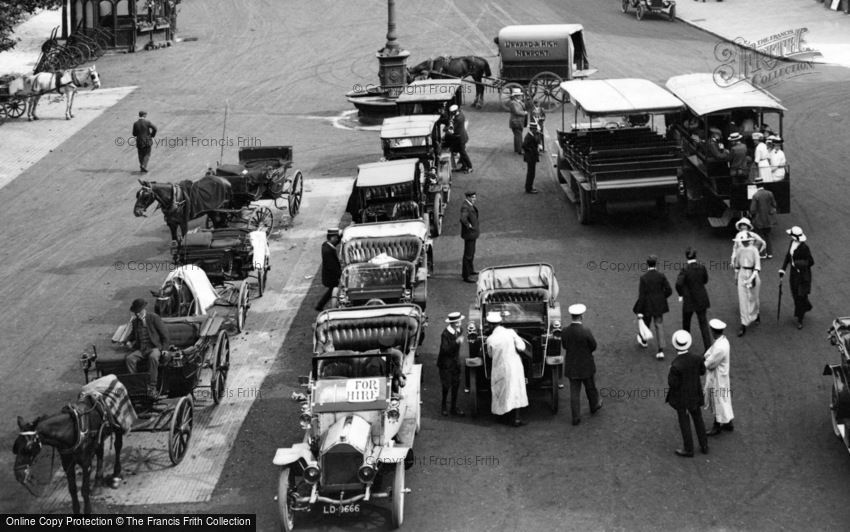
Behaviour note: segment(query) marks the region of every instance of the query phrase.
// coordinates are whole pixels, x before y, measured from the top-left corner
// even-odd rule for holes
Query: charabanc
[[[406,493],[405,470],[413,465],[413,440],[421,425],[420,387],[422,366],[414,361],[425,319],[420,307],[408,304],[326,310],[318,316],[314,330],[314,355],[309,376],[300,379],[306,393],[296,397],[301,403],[300,425],[305,432],[303,440],[291,446],[277,449],[273,462],[280,470],[277,500],[282,530],[293,530],[297,514],[307,514],[319,503],[325,514],[347,515],[360,513],[361,504],[383,499],[391,500],[391,525],[395,528],[402,526]]]
[[[179,265],[193,264],[201,268],[213,283],[220,285],[227,281],[242,280],[253,276],[257,281],[258,296],[262,296],[266,288],[267,276],[270,269],[270,253],[266,233],[262,230],[254,230],[246,228],[207,229],[197,228],[186,234],[182,245],[173,247],[172,252],[174,262]]]
[[[433,268],[433,251],[427,225],[421,220],[353,224],[344,229],[339,247],[339,255],[342,271],[339,287],[333,293],[338,306],[346,307],[373,304],[379,301],[385,303],[414,303],[424,310],[427,303],[427,279]]]
[[[550,406],[553,413],[557,413],[559,404],[559,379],[563,371],[564,357],[561,351],[561,309],[558,300],[558,285],[552,266],[540,263],[485,268],[479,274],[475,301],[470,307],[466,334],[469,354],[465,362],[469,377],[469,386],[472,414],[477,415],[481,410],[481,394],[489,390],[492,365],[492,358],[488,351],[486,341],[493,327],[484,320],[488,313],[498,313],[501,317],[501,325],[516,331],[526,344],[523,362],[528,388],[546,390],[550,397]]]
[[[569,94],[575,107],[572,128],[566,129],[562,111],[562,129],[557,131],[559,150],[557,166],[559,181],[564,184],[569,199],[576,204],[577,219],[583,224],[589,224],[596,213],[604,213],[608,202],[654,201],[656,207],[662,215],[667,215],[668,197],[675,198],[679,190],[679,177],[683,163],[680,143],[667,137],[667,117],[683,111],[685,107],[680,100],[661,87],[650,81],[642,79],[572,80],[561,84],[562,89]]]
[[[212,172],[215,176],[222,177],[231,184],[232,196],[229,208],[212,210],[208,214],[208,227],[236,227],[263,228],[269,235],[274,227],[273,215],[269,207],[252,205],[252,203],[262,200],[273,200],[276,208],[281,209],[279,202],[286,197],[289,215],[294,218],[299,212],[303,194],[303,176],[301,170],[295,170],[291,176],[287,172],[292,166],[292,146],[264,146],[262,147],[243,147],[238,150],[239,162],[235,164],[219,164]]]
[[[675,20],[675,0],[621,0],[621,12],[628,13],[630,8],[634,9],[637,20],[642,20],[646,14],[661,15],[665,16],[671,22]]]
[[[137,417],[132,427],[132,432],[169,432],[168,451],[171,462],[176,465],[183,459],[188,448],[194,421],[194,406],[200,389],[208,388],[214,404],[218,405],[225,393],[230,364],[230,346],[228,333],[223,328],[225,318],[211,315],[161,319],[169,335],[170,345],[162,351],[157,382],[151,384],[146,361],[142,361],[138,367],[139,373],[128,373],[124,351],[116,348],[97,350],[96,346],[81,355],[80,360],[87,384],[91,370],[98,377],[114,374],[127,390]],[[132,324],[128,323],[119,327],[112,338],[113,343],[124,344],[130,336]],[[156,393],[150,394],[150,384],[155,385]]]
[[[247,280],[235,281],[225,281],[218,287],[214,287],[203,269],[195,265],[185,265],[176,268],[168,274],[159,291],[150,293],[156,298],[154,311],[163,318],[173,318],[196,316],[220,316],[224,318],[223,326],[231,335],[243,332],[249,306],[249,292]]]
[[[840,356],[839,364],[827,364],[822,374],[832,376],[832,386],[829,407],[832,427],[835,434],[842,442],[847,450],[850,451],[850,317],[839,317],[834,320],[828,332],[829,342],[836,347]]]
[[[791,173],[789,164],[773,164],[766,160],[761,168],[756,162],[743,170],[730,168],[729,156],[724,144],[734,133],[747,148],[747,161],[752,161],[758,144],[752,139],[755,133],[768,137],[783,138],[783,113],[788,110],[774,96],[745,79],[725,80],[717,74],[699,73],[671,77],[665,86],[687,106],[686,110],[670,119],[673,124],[671,134],[679,136],[684,152],[684,165],[680,185],[689,214],[706,214],[712,227],[727,227],[750,208],[750,200],[759,182],[775,196],[778,213],[790,213]]]
[[[420,162],[420,175],[424,176],[421,182],[421,197],[424,201],[425,212],[429,213],[432,236],[441,235],[446,206],[450,198],[452,175],[451,153],[443,148],[443,128],[441,118],[437,115],[417,115],[385,118],[380,132],[383,156],[387,160],[407,159],[415,156]]]
[[[597,71],[589,67],[582,26],[578,24],[540,24],[536,25],[513,25],[502,28],[494,41],[497,45],[501,63],[499,78],[486,80],[499,92],[502,106],[507,109],[512,89],[519,88],[536,105],[549,112],[561,107],[567,99],[561,88],[562,81],[585,78]]]

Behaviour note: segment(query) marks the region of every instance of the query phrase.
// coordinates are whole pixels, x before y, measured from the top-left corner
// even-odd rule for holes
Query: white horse
[[[94,65],[86,68],[66,70],[54,73],[44,72],[24,77],[24,91],[29,94],[27,101],[27,114],[28,120],[38,120],[36,113],[36,107],[42,95],[55,91],[60,94],[64,95],[66,106],[65,116],[67,120],[73,119],[72,108],[74,98],[79,87],[92,86],[92,90],[100,88],[101,84],[99,76]]]

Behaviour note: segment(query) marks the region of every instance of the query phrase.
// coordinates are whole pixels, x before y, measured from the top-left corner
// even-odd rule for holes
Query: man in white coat
[[[504,415],[514,411],[512,423],[516,427],[524,424],[520,418],[520,408],[528,406],[528,402],[523,364],[519,352],[526,350],[526,344],[514,330],[506,328],[501,325],[502,317],[498,312],[489,312],[486,317],[487,322],[496,326],[486,340],[487,348],[492,359],[491,382],[490,381],[492,395],[491,412],[497,415]]]
[[[709,409],[714,416],[714,423],[707,436],[715,436],[725,430],[731,432],[734,428],[732,423],[734,416],[731,401],[732,394],[730,384],[730,344],[724,333],[727,324],[717,319],[712,319],[709,323],[715,341],[705,354],[706,377],[704,387],[704,396],[705,408]]]

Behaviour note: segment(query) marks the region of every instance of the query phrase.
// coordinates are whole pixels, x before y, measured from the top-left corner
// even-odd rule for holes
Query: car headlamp
[[[320,472],[319,468],[317,464],[310,464],[305,468],[303,473],[303,477],[305,481],[311,484],[315,484],[319,481],[320,477]]]
[[[376,470],[374,466],[370,463],[366,463],[361,466],[358,470],[357,475],[361,483],[368,484],[372,483],[375,478],[376,474]]]
[[[312,420],[312,416],[308,413],[305,412],[300,415],[299,419],[300,425],[302,429],[307,430],[311,428]]]
[[[387,410],[387,416],[390,421],[397,421],[400,417],[399,406],[400,408],[400,401],[396,398],[392,398],[389,403],[389,407]]]

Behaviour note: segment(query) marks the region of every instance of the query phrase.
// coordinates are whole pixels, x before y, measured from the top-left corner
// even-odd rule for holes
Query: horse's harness
[[[170,205],[166,206],[164,200],[157,195],[152,186],[144,187],[142,188],[148,190],[165,215],[169,215],[177,213],[180,211],[186,202],[185,194],[179,184],[173,183],[171,184],[172,192],[172,197]]]
[[[65,455],[72,454],[77,451],[90,436],[92,430],[89,421],[88,413],[89,414],[95,411],[101,415],[102,422],[97,430],[95,442],[99,443],[103,440],[105,428],[109,425],[108,416],[102,398],[97,397],[93,397],[91,408],[80,411],[74,404],[68,403],[62,410],[62,412],[68,413],[74,422],[75,430],[75,443],[71,448],[65,449],[59,449],[60,455]]]
[[[77,76],[77,70],[75,69],[70,70],[71,76],[71,82],[63,84],[61,83],[62,75],[61,71],[54,72],[53,74],[55,78],[56,92],[61,94],[61,88],[65,86],[74,85],[78,87],[88,86],[88,79],[81,82]],[[89,73],[89,78],[91,75]]]

